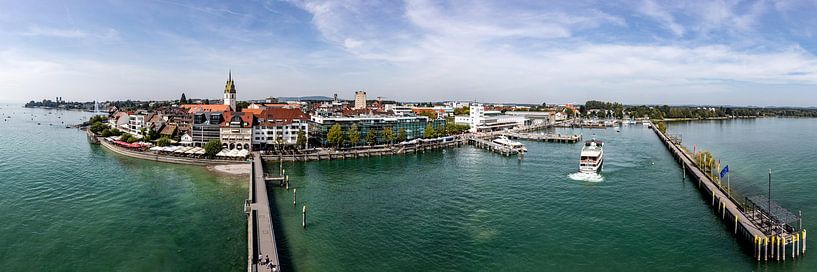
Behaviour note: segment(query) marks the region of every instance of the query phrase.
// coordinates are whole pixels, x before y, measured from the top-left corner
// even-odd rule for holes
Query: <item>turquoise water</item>
[[[652,132],[638,125],[615,130],[557,130],[605,140],[606,160],[600,183],[571,179],[581,145],[526,142],[529,152],[523,161],[470,147],[392,157],[285,164],[298,195],[298,207],[292,206],[292,190],[272,190],[277,237],[287,271],[588,271],[713,271],[784,270],[813,271],[817,265],[810,256],[782,264],[757,264],[737,242],[693,184],[683,181],[680,169]],[[85,113],[25,109],[0,104],[0,117],[13,116],[0,123],[0,223],[0,266],[2,271],[231,271],[242,270],[246,249],[246,224],[241,205],[246,196],[246,180],[216,175],[200,167],[157,163],[124,158],[87,143],[82,132],[61,126],[60,122],[75,123],[88,118]],[[815,188],[813,132],[817,127],[817,119],[761,119],[711,122],[671,123],[668,130],[683,135],[684,143],[708,149],[730,165],[734,187],[747,194],[764,192],[768,167],[774,170],[776,199],[786,207],[803,211],[806,227],[817,220]],[[309,205],[309,223],[305,230],[300,227],[300,211],[303,204]],[[276,171],[277,163],[269,163],[269,171]]]
[[[594,135],[605,142],[605,163],[602,183],[569,179],[576,170],[580,144],[567,144],[526,142],[529,151],[523,162],[472,147],[413,155],[353,160],[313,162],[286,166],[298,191],[299,206],[293,208],[291,191],[277,190],[271,193],[280,211],[277,225],[285,256],[295,271],[392,271],[396,270],[465,271],[575,271],[598,270],[627,271],[660,270],[685,271],[739,271],[787,268],[801,270],[815,269],[809,257],[782,265],[757,264],[731,234],[731,228],[721,222],[693,184],[683,181],[680,168],[651,131],[639,125],[616,130],[558,130],[562,133],[582,133],[587,140]],[[815,209],[813,189],[802,185],[814,179],[813,162],[802,164],[801,183],[780,184],[779,194],[798,200],[782,202],[788,206]],[[735,132],[746,136],[736,140],[736,149],[747,150],[731,155],[738,157],[751,155],[758,142],[764,143],[782,135],[765,134],[757,140],[742,132]],[[691,133],[712,134],[725,133],[730,128],[708,129],[709,124],[690,124]],[[786,157],[791,150],[774,145],[761,145],[762,153],[775,153],[775,158]],[[305,230],[300,227],[301,203],[309,206],[309,225]],[[810,127],[798,126],[802,121],[813,127],[817,120],[778,120],[808,132]],[[761,165],[774,158],[745,157],[745,161]],[[764,131],[766,123],[748,124],[758,133]],[[812,148],[798,151],[801,158],[814,153]],[[739,131],[744,128],[742,123],[734,123]],[[814,141],[800,137],[799,143]]]
[[[99,146],[88,145],[83,132],[76,129],[66,129],[62,122],[72,124],[87,120],[88,114],[69,111],[24,109],[19,106],[0,105],[0,119],[11,116],[7,121],[0,120],[0,154],[4,155],[0,163],[0,271],[228,271],[242,269],[246,255],[246,224],[241,203],[246,196],[246,180],[215,176],[203,168],[149,162],[117,156]]]

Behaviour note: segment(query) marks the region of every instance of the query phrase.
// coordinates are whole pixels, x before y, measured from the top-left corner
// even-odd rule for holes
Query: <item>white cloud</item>
[[[673,15],[668,11],[662,7],[652,0],[644,0],[642,4],[639,9],[639,11],[648,16],[654,19],[677,36],[679,37],[683,36],[685,32],[685,28],[681,24],[677,23]]]
[[[46,37],[69,38],[83,38],[88,36],[88,33],[81,31],[77,29],[62,29],[36,26],[32,26],[25,32],[21,35],[28,36],[41,36]]]

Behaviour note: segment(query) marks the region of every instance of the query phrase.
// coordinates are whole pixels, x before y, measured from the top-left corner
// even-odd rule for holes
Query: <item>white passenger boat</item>
[[[523,144],[519,142],[510,140],[505,136],[501,136],[491,142],[507,147],[508,147],[512,149],[518,149],[524,151],[522,152],[527,152],[527,150]]]
[[[581,151],[581,155],[579,165],[579,171],[585,173],[597,173],[602,169],[603,165],[603,142],[598,140],[593,139],[592,141],[587,141]]]

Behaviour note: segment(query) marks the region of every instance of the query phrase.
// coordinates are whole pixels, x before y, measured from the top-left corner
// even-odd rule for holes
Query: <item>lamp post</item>
[[[769,230],[771,233],[772,219],[771,200],[771,169],[769,169],[768,185],[769,185],[768,203],[769,223]]]

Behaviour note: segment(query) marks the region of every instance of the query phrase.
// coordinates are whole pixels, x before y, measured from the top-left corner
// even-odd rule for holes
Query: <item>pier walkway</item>
[[[792,259],[805,252],[805,231],[802,231],[802,239],[799,231],[791,232],[784,229],[766,230],[757,224],[761,221],[762,213],[753,212],[748,215],[743,207],[731,197],[696,165],[690,155],[660,131],[652,124],[652,129],[684,169],[686,175],[697,181],[698,187],[704,195],[711,196],[711,205],[716,208],[717,214],[731,228],[734,222],[733,231],[740,241],[752,245],[753,257],[759,260],[785,260],[788,245]]]
[[[248,215],[248,260],[247,272],[264,271],[281,271],[278,253],[271,216],[271,211],[263,162],[260,155],[257,152],[252,154],[253,158],[252,163],[252,172],[249,179],[249,198],[245,203],[245,211]],[[259,264],[258,255],[268,256],[274,268],[271,270],[265,265]]]
[[[504,132],[499,135],[505,136],[511,139],[520,139],[525,140],[545,142],[566,143],[576,143],[582,140],[581,135],[567,135],[548,133],[535,133],[513,132]]]

